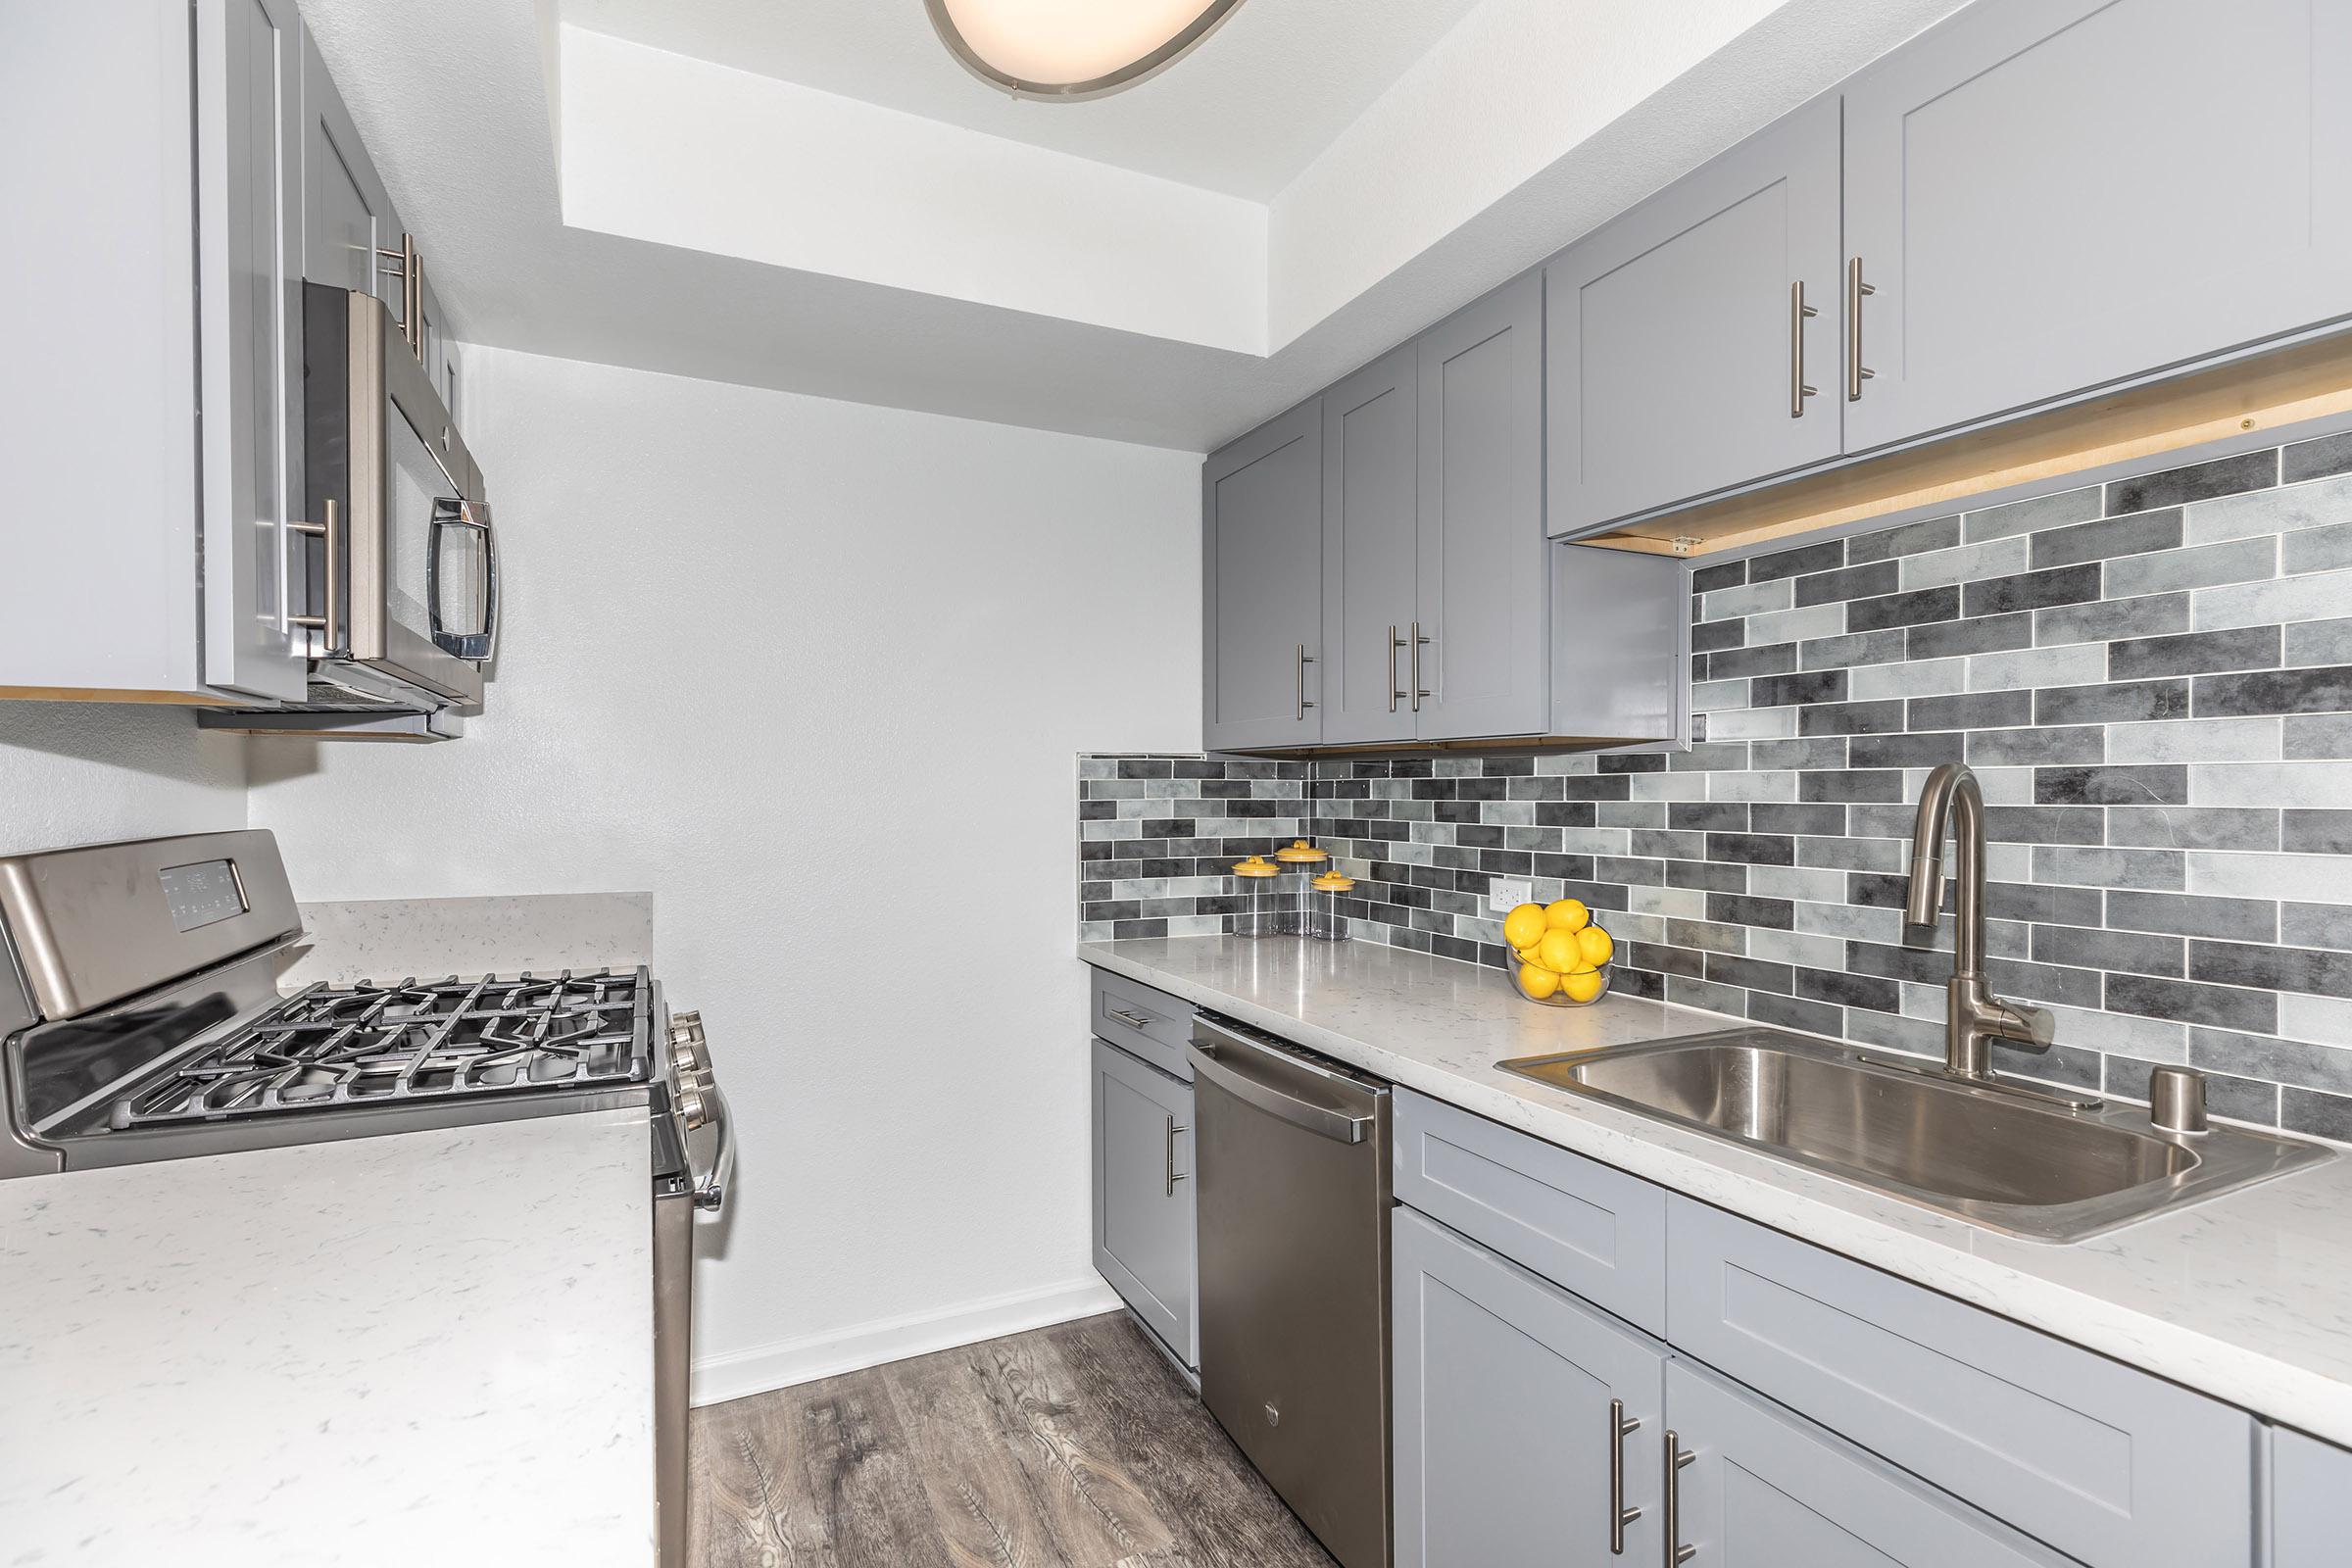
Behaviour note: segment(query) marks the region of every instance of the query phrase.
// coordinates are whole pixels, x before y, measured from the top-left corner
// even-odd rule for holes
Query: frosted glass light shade
[[[1208,34],[1240,4],[1240,0],[924,0],[941,39],[968,70],[998,88],[1026,97],[1068,100],[1102,96],[1141,81],[1173,64]]]

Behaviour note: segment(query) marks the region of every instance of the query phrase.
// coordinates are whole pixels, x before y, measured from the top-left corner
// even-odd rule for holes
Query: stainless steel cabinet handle
[[[1434,695],[1422,685],[1422,648],[1432,645],[1433,639],[1422,635],[1419,623],[1416,619],[1411,624],[1410,634],[1411,640],[1410,672],[1410,710],[1416,713],[1420,710],[1422,700]]]
[[[1817,395],[1818,389],[1805,381],[1805,361],[1804,321],[1818,316],[1818,310],[1805,303],[1805,285],[1801,278],[1790,285],[1790,378],[1789,413],[1791,418],[1801,418],[1805,411],[1805,399]]]
[[[1864,280],[1862,258],[1857,255],[1849,259],[1847,270],[1847,311],[1846,394],[1848,401],[1860,401],[1863,381],[1875,377],[1875,371],[1863,365],[1863,299],[1876,293],[1875,287]]]
[[[1396,652],[1404,643],[1397,637],[1397,628],[1394,623],[1388,627],[1387,669],[1388,699],[1388,710],[1393,713],[1396,710],[1398,701],[1405,694],[1398,689],[1396,677]]]
[[[1612,1554],[1623,1555],[1626,1527],[1642,1516],[1640,1506],[1627,1507],[1624,1501],[1624,1439],[1641,1428],[1641,1419],[1625,1417],[1623,1400],[1612,1398],[1608,1407],[1609,1435],[1608,1509],[1610,1525],[1610,1550]]]
[[[1317,662],[1315,657],[1308,654],[1306,645],[1297,645],[1296,683],[1296,704],[1295,720],[1303,721],[1307,710],[1314,708],[1318,705],[1305,697],[1306,665]]]
[[[1138,1029],[1147,1029],[1152,1020],[1144,1015],[1128,1010],[1114,1007],[1106,1009],[1109,1016]]]
[[[324,519],[320,522],[296,521],[286,525],[293,534],[321,537],[324,542],[324,604],[321,615],[287,616],[288,625],[318,629],[321,633],[321,657],[331,657],[342,651],[337,641],[337,630],[340,620],[339,591],[341,566],[337,520],[337,502],[330,497],[324,501]]]
[[[402,282],[402,309],[400,322],[404,340],[420,363],[424,359],[421,322],[422,264],[413,234],[403,233],[401,249],[397,250],[379,248],[376,253],[380,263],[389,262],[399,263],[397,267],[379,266],[379,273],[401,277]]]
[[[1664,1560],[1667,1568],[1677,1568],[1696,1554],[1696,1546],[1680,1544],[1679,1496],[1679,1471],[1694,1461],[1696,1453],[1680,1449],[1678,1434],[1669,1428],[1664,1434],[1665,1467],[1663,1486]]]
[[[1176,1136],[1190,1130],[1188,1126],[1177,1123],[1172,1115],[1165,1118],[1166,1128],[1163,1168],[1164,1172],[1163,1197],[1174,1197],[1176,1183],[1187,1178],[1186,1174],[1178,1173],[1174,1166]]]

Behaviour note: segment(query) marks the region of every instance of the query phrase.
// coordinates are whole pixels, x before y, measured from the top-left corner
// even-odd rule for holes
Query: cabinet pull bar
[[[1137,1029],[1147,1029],[1151,1021],[1147,1016],[1127,1009],[1113,1007],[1106,1009],[1108,1015]]]
[[[1609,1445],[1608,1502],[1610,1550],[1615,1556],[1624,1554],[1626,1527],[1642,1517],[1642,1511],[1639,1506],[1627,1507],[1624,1501],[1624,1439],[1641,1428],[1641,1419],[1625,1417],[1623,1399],[1613,1398],[1608,1405]]]
[[[1679,1497],[1679,1472],[1695,1460],[1696,1453],[1680,1448],[1678,1433],[1669,1428],[1664,1434],[1665,1467],[1663,1486],[1664,1558],[1665,1568],[1678,1568],[1695,1555],[1697,1547],[1680,1544]]]
[[[1804,321],[1818,315],[1818,309],[1805,304],[1805,283],[1800,279],[1793,282],[1790,289],[1790,375],[1789,414],[1791,418],[1801,418],[1805,411],[1805,400],[1818,394],[1818,389],[1805,381],[1805,354]]]
[[[1396,677],[1396,652],[1403,645],[1397,634],[1397,627],[1392,623],[1388,628],[1387,673],[1388,695],[1388,711],[1394,713],[1403,693],[1398,689]]]
[[[1316,662],[1315,657],[1308,654],[1305,644],[1297,645],[1295,721],[1303,721],[1307,710],[1315,708],[1317,704],[1305,697],[1306,665]]]
[[[1163,1196],[1173,1198],[1177,1182],[1188,1178],[1185,1173],[1178,1173],[1174,1166],[1175,1141],[1179,1134],[1190,1130],[1188,1126],[1177,1123],[1172,1115],[1165,1118],[1166,1130],[1164,1149],[1163,1170],[1164,1174]]]
[[[341,652],[336,636],[339,619],[339,575],[341,567],[337,523],[337,502],[331,498],[324,501],[324,520],[320,522],[297,521],[287,523],[288,531],[298,535],[322,537],[324,544],[324,604],[322,615],[287,615],[287,625],[320,630],[322,646],[319,657],[331,657]]]
[[[1846,395],[1849,402],[1860,401],[1863,391],[1862,382],[1875,377],[1875,371],[1863,364],[1863,299],[1878,292],[1875,287],[1864,280],[1862,257],[1857,255],[1849,259],[1847,270],[1847,346],[1846,363],[1847,380]]]
[[[1420,712],[1422,701],[1434,694],[1423,686],[1421,649],[1433,644],[1433,639],[1422,635],[1419,623],[1416,619],[1410,627],[1411,650],[1409,674],[1410,711]]]

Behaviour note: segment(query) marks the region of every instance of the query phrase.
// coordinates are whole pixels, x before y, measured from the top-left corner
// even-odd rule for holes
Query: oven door
[[[494,655],[498,612],[498,552],[481,475],[422,365],[410,350],[391,312],[371,295],[307,284],[306,350],[311,376],[331,378],[339,362],[341,385],[311,388],[309,440],[314,517],[326,516],[326,504],[339,501],[343,519],[329,518],[320,567],[328,626],[325,658],[365,665],[447,700],[478,705],[483,689],[482,665]]]

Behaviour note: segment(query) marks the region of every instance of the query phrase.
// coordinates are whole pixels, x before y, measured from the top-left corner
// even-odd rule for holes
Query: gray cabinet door
[[[1588,533],[1606,521],[1833,458],[1839,453],[1839,109],[1835,94],[1788,116],[1570,248],[1548,267],[1549,529],[1554,535]]]
[[[1663,1352],[1654,1343],[1411,1209],[1393,1210],[1395,1536],[1396,1568],[1555,1568],[1561,1564],[1611,1561],[1611,1452],[1621,1445],[1623,1505],[1642,1509],[1620,1542],[1629,1562],[1659,1561]],[[1618,1419],[1640,1423],[1620,1433]]]
[[[1198,1363],[1195,1307],[1195,1223],[1191,1164],[1193,1089],[1099,1040],[1093,1043],[1093,1249],[1096,1267],[1188,1367]]]
[[[1846,243],[1874,293],[1862,300],[1861,361],[1875,372],[1846,411],[1846,448],[1853,452],[2140,374],[2352,313],[2352,11],[2331,0],[1984,0],[1862,72],[1844,87]]]
[[[1323,629],[1329,662],[1322,671],[1322,740],[1329,745],[1411,739],[1416,706],[1405,688],[1414,616],[1418,539],[1416,348],[1407,343],[1350,376],[1323,395]]]
[[[2339,1568],[2352,1554],[2352,1453],[2286,1428],[2273,1431],[2271,1568]]]
[[[303,274],[312,281],[372,294],[398,313],[402,307],[400,279],[385,270],[377,250],[397,250],[401,236],[391,203],[323,61],[306,33],[302,43],[302,96]]]
[[[1320,697],[1322,521],[1321,410],[1311,401],[1210,456],[1203,465],[1204,745],[1210,750],[1315,745],[1321,738]]]
[[[1692,1462],[1679,1471],[1672,1522],[1678,1546],[1694,1548],[1693,1561],[1728,1568],[2059,1568],[2067,1559],[1893,1470],[1861,1450],[1677,1359],[1666,1370],[1666,1422]],[[1677,1560],[1663,1544],[1656,1560]]]
[[[1530,273],[1482,298],[1419,338],[1419,568],[1417,582],[1420,659],[1417,737],[1437,740],[1541,733],[1547,718],[1547,583],[1544,514],[1544,295],[1542,274]]]
[[[287,618],[289,520],[301,520],[300,261],[299,104],[302,28],[292,0],[203,0],[196,10],[197,230],[203,515],[204,677],[207,684],[264,698],[299,699],[307,687],[306,663]]]

